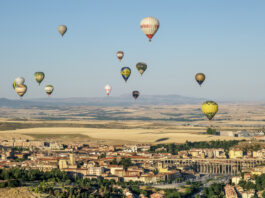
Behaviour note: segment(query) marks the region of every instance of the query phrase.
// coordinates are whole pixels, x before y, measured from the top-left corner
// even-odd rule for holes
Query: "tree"
[[[99,159],[106,158],[106,153],[101,153],[100,157],[98,158],[101,158]]]
[[[132,166],[131,158],[122,158],[119,164],[123,165],[124,168],[129,168],[127,167]]]
[[[111,164],[116,165],[118,165],[118,163],[116,158],[114,158],[111,162]]]
[[[216,129],[208,128],[207,129],[206,133],[208,134],[215,135],[217,134]]]
[[[171,192],[173,193],[168,193],[166,196],[166,198],[181,198],[182,197],[180,193],[178,192]]]

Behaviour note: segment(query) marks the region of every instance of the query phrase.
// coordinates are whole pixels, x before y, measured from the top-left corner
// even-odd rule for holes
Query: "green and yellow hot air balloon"
[[[42,72],[35,72],[34,76],[35,80],[39,83],[40,86],[40,84],[43,80],[45,78],[45,74]]]
[[[213,120],[212,119],[218,111],[218,104],[216,102],[212,101],[207,101],[205,102],[204,102],[201,108],[202,111],[209,120]]]
[[[147,68],[147,64],[142,62],[140,62],[136,64],[136,67],[140,74],[142,75],[145,71]]]

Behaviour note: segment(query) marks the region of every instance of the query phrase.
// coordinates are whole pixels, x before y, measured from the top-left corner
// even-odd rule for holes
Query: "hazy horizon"
[[[265,28],[262,24],[265,17],[264,8],[265,2],[257,1],[211,1],[142,1],[138,0],[129,2],[118,0],[114,2],[106,1],[79,1],[61,0],[55,1],[12,0],[0,2],[1,32],[0,40],[1,44],[0,50],[1,54],[0,64],[3,72],[0,79],[1,89],[0,98],[16,99],[18,97],[12,88],[12,83],[16,77],[21,76],[25,77],[28,90],[24,99],[45,98],[44,85],[53,84],[55,88],[52,98],[87,97],[105,97],[104,85],[108,83],[112,85],[111,97],[117,97],[138,89],[142,95],[178,95],[201,98],[207,98],[219,101],[227,100],[248,101],[263,101],[265,97],[263,90],[265,85],[264,75],[265,71]],[[160,20],[160,28],[150,44],[139,26],[141,19],[148,16],[154,16]],[[120,74],[121,66],[130,66],[133,73],[126,84]],[[44,71],[47,76],[39,88],[32,75],[37,71]],[[194,75],[198,72],[205,72],[207,81],[200,88],[194,79]],[[141,78],[135,67],[137,62],[147,62],[148,68]],[[57,27],[62,24],[67,25],[68,31],[62,39],[57,31]],[[115,54],[119,50],[124,50],[125,56],[120,64]]]

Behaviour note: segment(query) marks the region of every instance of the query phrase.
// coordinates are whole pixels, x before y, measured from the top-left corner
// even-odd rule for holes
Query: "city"
[[[210,143],[204,142],[199,142],[195,143],[187,142],[181,145],[172,144],[162,145],[164,144],[152,145],[145,144],[125,145],[99,145],[77,144],[63,144],[56,142],[48,142],[23,139],[7,139],[0,142],[1,150],[1,156],[0,169],[7,169],[18,168],[28,170],[38,170],[44,172],[52,171],[57,169],[63,172],[66,172],[69,177],[78,177],[91,180],[98,179],[128,183],[137,181],[140,187],[147,187],[161,190],[148,195],[151,197],[165,197],[165,193],[162,189],[178,189],[181,193],[182,186],[200,181],[201,185],[198,191],[193,192],[195,196],[203,195],[202,189],[216,182],[225,184],[225,188],[226,197],[250,197],[256,195],[261,195],[264,191],[256,191],[252,189],[247,190],[241,187],[242,182],[255,182],[254,177],[264,175],[265,171],[265,142],[252,141],[214,141]],[[131,186],[123,189],[121,186],[124,197],[145,197],[144,194],[140,194],[130,191]],[[60,181],[56,185],[58,190],[61,194],[66,186],[60,186]],[[0,180],[1,186],[8,186],[10,180]],[[99,189],[94,191],[94,195],[100,194]],[[49,193],[45,189],[42,193]]]

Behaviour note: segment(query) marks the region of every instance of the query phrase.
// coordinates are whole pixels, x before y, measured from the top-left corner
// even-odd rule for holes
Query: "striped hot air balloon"
[[[27,90],[27,86],[23,84],[18,84],[17,86],[16,84],[15,90],[17,94],[21,97],[23,97]]]
[[[147,17],[143,19],[142,19],[140,23],[140,26],[142,30],[146,35],[149,39],[149,41],[150,43],[153,36],[154,36],[158,29],[160,24],[159,23],[158,19],[157,19],[153,17]]]
[[[123,59],[124,53],[123,51],[118,51],[116,54],[117,58],[121,61]]]

